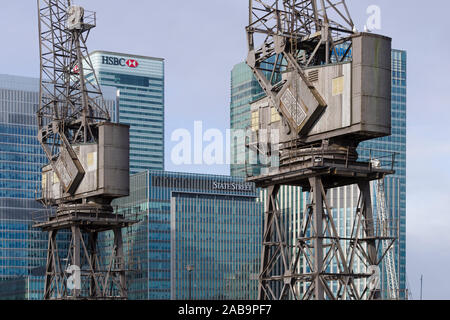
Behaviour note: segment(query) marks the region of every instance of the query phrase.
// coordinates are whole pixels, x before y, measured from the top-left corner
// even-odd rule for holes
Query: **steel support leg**
[[[47,300],[51,298],[53,290],[57,289],[58,283],[59,272],[57,269],[56,252],[53,250],[56,246],[56,240],[57,230],[53,230],[49,232],[48,249],[47,254],[46,271],[45,278],[44,295],[44,299]]]
[[[314,213],[313,215],[314,237],[314,278],[315,276],[314,285],[314,294],[316,300],[324,300],[324,287],[322,283],[321,276],[323,269],[323,227],[324,211],[323,206],[322,185],[320,177],[315,177],[310,179],[310,184],[313,190],[313,208]]]
[[[114,229],[114,241],[116,249],[116,258],[115,256],[117,267],[118,267],[120,288],[119,287],[121,297],[126,298],[127,298],[126,276],[125,273],[125,262],[123,249],[123,245],[122,230],[120,229]]]
[[[372,206],[372,201],[369,181],[365,181],[358,184],[362,197],[362,212],[365,219],[365,233],[368,238],[373,238],[373,240],[367,241],[367,248],[369,260],[370,265],[378,265],[378,255],[375,237],[375,227],[373,211]],[[379,289],[372,294],[373,299],[381,299],[381,294]]]
[[[93,298],[99,296],[100,292],[100,288],[98,288],[98,283],[96,280],[97,274],[96,276],[97,270],[97,247],[98,233],[94,232],[89,234],[89,251],[90,261],[92,265],[92,271],[91,269],[92,275],[90,281],[90,297]]]
[[[274,235],[276,231],[274,227],[273,219],[276,219],[275,214],[276,206],[275,199],[277,198],[280,187],[278,184],[267,188],[266,203],[264,221],[264,228],[263,243],[261,261],[261,268],[258,291],[258,300],[272,300],[276,297],[271,296],[270,291],[266,286],[270,286],[268,279],[271,275],[273,266],[271,265],[273,261],[273,254],[274,248],[272,244],[274,240]]]
[[[71,227],[73,242],[73,247],[72,266],[78,267],[81,271],[82,266],[81,265],[81,233],[79,227],[75,226]],[[73,296],[76,300],[80,295],[81,293],[81,289],[77,288],[76,288],[72,290],[73,292]]]

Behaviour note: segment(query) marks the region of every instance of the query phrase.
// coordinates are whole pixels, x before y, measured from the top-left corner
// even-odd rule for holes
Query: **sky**
[[[408,51],[407,208],[407,276],[413,298],[418,299],[420,295],[420,276],[424,276],[423,299],[450,299],[450,278],[445,276],[450,264],[450,136],[449,73],[450,69],[448,32],[450,28],[450,2],[445,0],[428,0],[425,6],[409,0],[346,0],[357,29],[361,30],[369,17],[366,11],[371,4],[381,8],[381,30],[376,32],[393,37],[393,48]],[[202,121],[204,129],[216,128],[224,132],[229,128],[230,82],[230,72],[234,65],[245,60],[247,49],[245,29],[248,18],[248,0],[192,0],[188,1],[172,0],[78,0],[74,2],[97,13],[97,28],[93,30],[88,45],[90,51],[105,50],[165,58],[166,83],[165,100],[166,106],[165,125],[166,149],[166,170],[204,173],[229,174],[229,166],[175,166],[170,160],[170,154],[175,142],[170,142],[172,132],[180,128],[193,129],[195,121]],[[39,55],[36,0],[20,0],[14,1],[0,0],[0,73],[34,77],[39,77]]]

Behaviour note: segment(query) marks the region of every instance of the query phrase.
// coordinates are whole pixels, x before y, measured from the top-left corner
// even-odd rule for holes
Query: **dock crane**
[[[38,193],[38,199],[47,209],[47,214],[34,226],[49,234],[45,279],[45,290],[44,299],[127,299],[126,267],[123,249],[122,228],[129,226],[134,222],[114,213],[111,204],[112,200],[129,195],[129,126],[111,122],[110,112],[106,108],[101,89],[86,45],[89,35],[96,24],[96,14],[74,4],[69,0],[37,0],[39,20],[40,68],[40,103],[37,111],[38,139],[48,160],[48,164],[42,168],[42,184]],[[113,240],[105,247],[99,248],[100,234],[110,232]],[[62,246],[57,238],[58,234],[68,234],[70,241]]]

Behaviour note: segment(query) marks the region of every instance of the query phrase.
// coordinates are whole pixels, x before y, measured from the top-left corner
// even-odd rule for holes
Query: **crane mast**
[[[40,102],[37,113],[38,139],[48,160],[48,164],[42,168],[42,184],[39,189],[38,200],[50,210],[34,226],[49,234],[44,299],[125,299],[127,295],[125,276],[126,264],[123,250],[122,229],[134,223],[121,215],[114,214],[111,201],[129,194],[129,126],[112,123],[86,44],[91,30],[96,27],[96,14],[74,4],[69,0],[37,0],[39,20],[40,68]],[[71,235],[67,252],[60,247],[56,236],[64,231]],[[113,243],[108,243],[105,250],[99,250],[100,235],[106,232],[113,233]]]
[[[39,11],[40,53],[41,58],[40,95],[40,103],[37,115],[39,132],[38,138],[53,169],[62,183],[66,192],[70,193],[76,189],[85,173],[77,158],[73,149],[73,145],[80,142],[86,143],[98,141],[98,122],[103,121],[110,122],[110,116],[104,102],[101,90],[99,85],[87,50],[86,43],[91,29],[95,27],[95,13],[85,14],[83,7],[71,6],[70,1],[38,1]],[[62,163],[63,158],[67,160],[68,164],[77,169],[71,172]],[[92,80],[86,81],[87,75],[91,76]]]

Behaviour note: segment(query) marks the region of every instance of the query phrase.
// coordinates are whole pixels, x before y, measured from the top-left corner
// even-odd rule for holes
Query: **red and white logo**
[[[74,72],[72,73],[78,74],[80,72],[79,67],[78,65],[75,65],[72,71]]]
[[[139,65],[138,61],[137,61],[133,59],[130,59],[126,61],[127,66],[131,68],[137,68]]]

